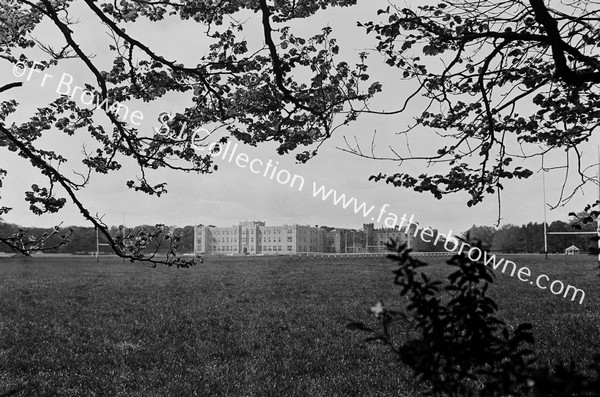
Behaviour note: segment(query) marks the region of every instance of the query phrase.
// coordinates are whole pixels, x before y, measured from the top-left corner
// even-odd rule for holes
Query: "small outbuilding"
[[[565,254],[568,255],[576,255],[580,253],[580,249],[574,245],[571,245],[571,246],[565,249]]]

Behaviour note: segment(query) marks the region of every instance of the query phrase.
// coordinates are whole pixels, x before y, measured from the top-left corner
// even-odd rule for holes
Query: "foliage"
[[[597,200],[595,203],[587,205],[582,212],[577,213],[571,212],[568,216],[572,216],[571,227],[572,227],[578,230],[582,230],[588,225],[593,224],[593,222],[597,222],[600,217],[600,200]],[[599,209],[595,209],[596,206]]]
[[[187,226],[183,228],[169,227],[162,225],[145,225],[128,228],[121,225],[120,227],[111,227],[109,231],[122,252],[143,261],[144,259],[151,264],[156,264],[152,261],[158,256],[167,260],[177,251],[186,252],[193,252],[193,226]],[[0,238],[0,249],[7,250],[16,250],[22,254],[38,251],[85,254],[96,251],[96,231],[92,228],[76,227],[43,229],[45,228],[24,228],[14,225],[0,222],[0,234],[10,236],[9,245]],[[108,240],[101,234],[98,239],[100,244],[106,245]],[[44,240],[38,241],[35,236],[41,236]],[[182,262],[179,267],[186,267]]]
[[[141,259],[139,250],[123,250],[99,215],[92,215],[78,193],[88,185],[92,173],[109,174],[119,170],[128,157],[135,161],[139,174],[125,183],[130,188],[147,194],[160,196],[166,192],[166,183],[150,181],[150,171],[162,168],[185,172],[210,173],[216,169],[209,152],[201,153],[195,149],[208,146],[192,132],[200,128],[227,129],[231,136],[251,145],[266,141],[279,141],[278,153],[282,154],[325,139],[333,133],[332,118],[344,102],[366,100],[380,90],[377,82],[361,89],[361,82],[368,79],[364,59],[354,67],[346,62],[333,62],[339,48],[328,27],[324,27],[321,33],[308,38],[296,36],[283,24],[295,19],[306,18],[327,7],[353,5],[356,0],[322,0],[314,2],[282,1],[271,7],[266,0],[251,2],[243,0],[215,3],[200,1],[152,3],[129,1],[99,3],[91,0],[77,5],[86,8],[105,26],[114,42],[109,48],[113,55],[112,69],[102,70],[92,55],[87,53],[75,37],[75,22],[70,13],[74,3],[70,0],[44,0],[37,2],[22,0],[7,0],[0,3],[3,15],[0,57],[17,68],[52,74],[61,61],[77,57],[94,78],[83,86],[95,106],[92,110],[81,108],[74,95],[63,95],[35,112],[26,123],[9,123],[9,118],[20,106],[15,100],[3,101],[0,108],[0,146],[26,159],[46,177],[48,186],[35,186],[25,194],[31,210],[38,215],[59,211],[69,199],[89,222],[102,233],[117,254],[129,259]],[[191,66],[169,60],[126,32],[125,25],[144,19],[157,25],[173,18],[194,22],[206,28],[205,41],[210,49]],[[193,94],[190,107],[174,115],[164,128],[184,130],[181,134],[185,139],[172,139],[162,128],[150,137],[123,119],[118,106],[133,100],[152,101],[162,98],[169,92]],[[71,136],[88,132],[93,151],[84,150],[82,162],[87,168],[87,173],[78,173],[82,180],[69,178],[64,170],[68,159],[56,151],[42,149],[39,144],[42,131],[49,130]],[[259,13],[265,43],[262,48],[252,48],[243,37],[244,19],[251,13]],[[43,23],[57,31],[66,43],[58,50],[56,44],[36,37],[36,28]],[[292,72],[307,70],[313,75],[307,82],[294,81]],[[0,86],[0,93],[18,89],[23,83],[17,82]],[[112,131],[94,119],[99,112],[108,118]],[[166,264],[187,265],[174,254]],[[299,159],[308,159],[314,153],[306,151],[298,154]],[[33,47],[43,51],[45,59],[41,59]],[[274,31],[279,33],[279,43],[275,44]],[[0,214],[8,212],[11,208],[1,207]],[[57,196],[58,187],[67,197]],[[224,145],[226,137],[218,141]],[[6,174],[0,169],[0,178]]]
[[[596,356],[592,369],[595,375],[591,377],[585,376],[573,365],[567,367],[559,363],[553,370],[547,367],[535,368],[535,353],[528,347],[534,344],[531,324],[525,323],[512,327],[496,316],[498,308],[494,300],[488,296],[488,289],[494,278],[493,271],[481,262],[473,262],[464,254],[452,256],[447,263],[457,269],[447,276],[448,283],[443,286],[441,281],[432,279],[418,270],[428,265],[412,256],[406,246],[393,241],[387,247],[396,253],[387,256],[399,264],[395,273],[394,283],[400,287],[400,295],[407,298],[406,314],[391,310],[380,302],[370,310],[379,318],[382,331],[376,331],[361,322],[354,322],[347,325],[351,329],[372,333],[367,341],[379,340],[385,344],[430,387],[430,393],[434,395],[463,396],[493,396],[522,395],[531,391],[538,395],[555,395],[554,393],[582,393],[600,390],[600,355]],[[415,329],[400,345],[390,331],[392,323],[401,317]]]
[[[520,236],[521,227],[514,225],[508,224],[503,226],[497,230],[493,237],[492,250],[496,251],[512,253],[520,251]],[[538,228],[538,232],[543,233],[542,229]]]
[[[394,242],[390,247],[398,253],[388,257],[398,262],[394,283],[400,287],[400,294],[408,299],[407,309],[420,336],[405,342],[399,347],[395,347],[387,330],[387,325],[392,319],[393,314],[384,308],[378,315],[382,317],[384,331],[381,339],[393,348],[403,362],[414,370],[419,377],[430,385],[432,394],[447,393],[452,396],[487,395],[494,393],[499,395],[520,394],[526,385],[532,360],[531,351],[525,345],[533,343],[530,324],[520,324],[512,333],[506,323],[496,317],[497,305],[487,294],[488,286],[493,280],[492,271],[481,262],[472,262],[464,255],[455,255],[447,262],[458,269],[448,276],[449,283],[441,289],[450,295],[446,303],[440,295],[442,282],[431,279],[419,270],[425,263],[410,256],[410,250]]]
[[[468,241],[479,241],[483,247],[489,249],[492,245],[494,237],[496,233],[496,228],[489,226],[481,226],[473,225],[465,234],[469,237],[465,239]]]
[[[549,3],[542,0],[518,1],[493,0],[475,2],[460,0],[403,8],[393,5],[378,11],[381,19],[362,24],[366,31],[376,35],[377,49],[385,58],[385,62],[417,87],[397,112],[377,112],[377,114],[402,113],[414,99],[424,97],[427,101],[425,108],[406,132],[431,130],[448,139],[448,144],[438,148],[436,152],[419,158],[446,164],[450,169],[444,174],[432,175],[425,173],[415,176],[405,173],[372,175],[373,179],[431,194],[438,198],[447,193],[465,191],[470,194],[469,206],[481,202],[486,194],[493,194],[503,190],[503,180],[531,177],[532,171],[515,164],[514,160],[544,154],[554,149],[560,149],[581,159],[580,146],[591,139],[600,121],[599,103],[600,61],[596,55],[600,28],[597,16],[598,3],[594,1]],[[581,185],[595,179],[580,161],[577,169]],[[400,161],[415,158],[395,150],[389,159]],[[353,153],[362,154],[357,148],[349,148]]]
[[[39,232],[14,225],[8,225],[0,221],[0,247],[6,247],[25,255],[28,255],[34,252],[53,250],[66,245],[70,243],[73,235],[73,229],[61,230],[60,225],[48,230],[39,231]]]
[[[480,241],[484,247],[489,247],[494,251],[509,253],[544,253],[544,229],[543,224],[535,222],[530,222],[520,226],[510,224],[504,225],[499,228],[494,228],[487,226],[478,226],[474,225],[467,231],[466,235],[469,235],[473,240]],[[595,237],[583,235],[570,234],[566,235],[555,235],[549,234],[547,240],[548,252],[553,253],[563,253],[566,248],[572,245],[576,245],[582,252],[587,252],[593,254],[597,251],[592,242],[595,241]],[[548,225],[547,232],[573,232],[576,220],[570,224],[560,221],[555,221]],[[577,230],[588,232],[596,231],[595,224],[589,223],[582,223]]]
[[[436,229],[431,229],[433,234],[430,241],[426,241],[420,238],[413,239],[413,250],[423,252],[446,252],[442,244],[435,244],[436,241],[443,241],[443,237],[442,240],[437,239],[440,232]]]

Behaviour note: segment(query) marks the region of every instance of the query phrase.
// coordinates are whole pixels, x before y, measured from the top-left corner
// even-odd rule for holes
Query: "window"
[[[293,240],[293,239],[290,235],[287,239],[287,242],[292,242]]]
[[[288,245],[287,248],[288,251],[292,251],[293,249],[292,245]]]

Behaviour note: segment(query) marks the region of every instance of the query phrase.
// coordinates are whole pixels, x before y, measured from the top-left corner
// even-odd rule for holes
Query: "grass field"
[[[368,310],[379,298],[398,309],[402,306],[398,291],[391,282],[394,264],[385,259],[343,259],[291,261],[286,257],[234,258],[210,259],[193,269],[150,268],[116,259],[102,258],[99,264],[88,258],[0,258],[0,394],[18,388],[17,396],[219,396],[419,396],[424,389],[414,381],[411,372],[396,362],[382,345],[363,343],[364,335],[345,329],[351,319],[375,323]],[[535,326],[536,350],[542,362],[570,361],[585,365],[600,346],[600,301],[595,257],[582,256],[552,256],[549,261],[537,256],[516,256],[510,258],[520,266],[528,265],[536,275],[542,273],[585,290],[586,296],[583,306],[499,273],[492,292],[501,308],[500,315],[510,323],[531,322]],[[429,274],[442,276],[449,271],[442,258],[430,258]]]

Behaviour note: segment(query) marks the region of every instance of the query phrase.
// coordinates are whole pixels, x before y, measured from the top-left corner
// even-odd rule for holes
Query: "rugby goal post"
[[[578,235],[588,235],[592,234],[597,236],[597,245],[598,265],[600,270],[600,216],[596,217],[596,231],[580,232],[547,232],[546,210],[547,202],[546,204],[545,185],[545,172],[542,166],[543,186],[544,212],[544,251],[547,259],[548,250],[547,247],[547,235],[551,234],[554,235],[567,235],[571,234]],[[600,145],[598,148],[598,172],[597,176],[598,190],[598,201],[600,204]]]
[[[96,253],[95,258],[96,256],[96,261],[99,262],[100,245],[101,246],[110,246],[110,244],[106,243],[100,243],[99,240],[99,231],[97,227],[95,227],[96,237]]]

